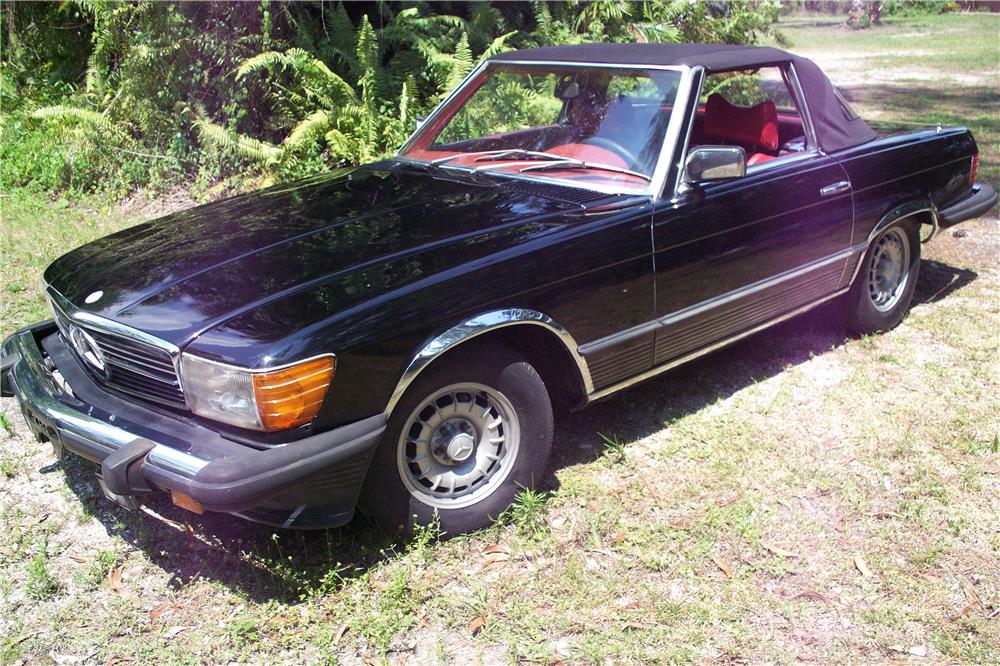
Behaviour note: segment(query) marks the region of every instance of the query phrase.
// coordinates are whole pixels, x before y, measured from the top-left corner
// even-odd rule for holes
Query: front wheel
[[[917,224],[903,222],[892,225],[883,231],[874,239],[864,257],[857,276],[844,301],[847,327],[854,333],[865,334],[888,331],[900,323],[908,311],[919,274],[921,246]]]
[[[542,378],[524,358],[509,349],[481,347],[469,352],[461,351],[441,359],[421,373],[394,409],[368,474],[362,496],[362,506],[369,515],[388,530],[410,532],[415,524],[429,524],[437,513],[440,530],[451,536],[485,527],[507,508],[521,489],[532,487],[545,471],[551,451],[553,428],[552,406]]]

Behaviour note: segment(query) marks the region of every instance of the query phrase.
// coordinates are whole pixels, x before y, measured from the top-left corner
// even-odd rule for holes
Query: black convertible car
[[[553,406],[580,407],[832,299],[839,299],[848,326],[859,333],[889,330],[905,316],[918,276],[921,245],[941,229],[984,213],[997,201],[992,187],[976,184],[977,146],[966,128],[937,128],[880,136],[858,116],[813,62],[777,49],[710,45],[605,45],[559,46],[506,53],[483,63],[424,121],[394,159],[222,201],[150,221],[78,248],[54,262],[44,274],[54,319],[20,330],[2,344],[2,393],[16,396],[35,435],[100,464],[100,484],[109,498],[132,507],[147,493],[166,491],[186,510],[227,512],[282,527],[332,527],[350,520],[357,503],[388,528],[405,528],[438,514],[442,529],[452,534],[484,526],[545,470],[553,442]]]

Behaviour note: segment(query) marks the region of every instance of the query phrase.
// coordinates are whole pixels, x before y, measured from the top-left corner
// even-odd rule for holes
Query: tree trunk
[[[847,25],[853,29],[862,29],[867,28],[872,25],[876,25],[880,24],[880,19],[883,6],[883,0],[851,0]]]

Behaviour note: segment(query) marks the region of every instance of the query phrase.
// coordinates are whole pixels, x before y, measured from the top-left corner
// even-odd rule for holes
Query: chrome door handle
[[[820,189],[820,194],[822,197],[826,197],[842,193],[851,190],[851,183],[845,180],[827,186]]]

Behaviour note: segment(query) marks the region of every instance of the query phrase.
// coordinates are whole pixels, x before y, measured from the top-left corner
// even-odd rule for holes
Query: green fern
[[[278,147],[263,141],[244,135],[239,134],[202,118],[196,118],[193,124],[202,140],[211,145],[233,150],[240,155],[254,161],[269,163],[276,162],[281,156],[282,150]]]

